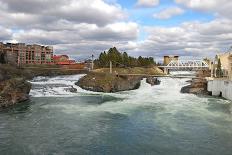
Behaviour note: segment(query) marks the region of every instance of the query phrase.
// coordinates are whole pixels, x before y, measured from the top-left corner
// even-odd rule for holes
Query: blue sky
[[[169,27],[178,26],[184,22],[196,21],[201,22],[208,22],[213,20],[215,16],[211,13],[207,13],[202,11],[198,11],[191,9],[189,9],[181,5],[176,4],[173,0],[161,0],[158,6],[145,8],[136,6],[137,1],[135,0],[118,0],[116,1],[109,1],[109,3],[116,3],[120,4],[121,7],[126,10],[129,15],[128,17],[128,21],[133,21],[143,26],[152,26]],[[160,19],[156,19],[153,17],[153,13],[154,14],[171,7],[179,7],[184,9],[185,11],[183,14],[175,16],[172,17],[167,20]],[[138,40],[141,41],[145,39],[147,35],[147,33],[141,30]]]
[[[81,59],[89,56],[93,54],[97,56],[101,52],[109,49],[110,47],[115,46],[121,51],[125,51],[134,56],[152,56],[156,59],[161,59],[163,55],[179,55],[183,57],[201,58],[206,57],[214,57],[217,53],[226,51],[232,44],[232,0],[134,0],[42,0],[0,0],[0,12],[1,16],[0,25],[0,40],[4,42],[24,42],[28,44],[41,44],[53,46],[55,54],[68,54],[73,57]]]
[[[129,20],[133,21],[138,22],[143,25],[150,26],[151,26],[155,25],[168,27],[173,26],[177,26],[182,23],[184,22],[191,21],[199,21],[206,22],[214,19],[214,17],[212,13],[207,13],[202,11],[198,11],[186,8],[184,6],[176,4],[173,0],[161,0],[159,5],[154,7],[148,8],[146,8],[136,7],[136,0],[117,0],[116,2],[118,3],[129,12]],[[152,15],[170,7],[180,7],[184,9],[185,9],[185,13],[182,14],[171,18],[169,20],[155,19]]]

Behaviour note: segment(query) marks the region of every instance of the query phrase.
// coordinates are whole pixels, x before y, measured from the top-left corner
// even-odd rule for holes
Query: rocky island
[[[97,92],[101,92],[112,93],[121,91],[132,90],[139,88],[142,78],[146,78],[147,83],[151,84],[152,85],[156,85],[160,83],[160,81],[156,78],[152,77],[148,77],[141,75],[146,73],[152,75],[158,75],[162,74],[162,71],[156,67],[150,68],[142,68],[138,67],[136,68],[131,68],[127,69],[123,68],[118,68],[114,69],[115,73],[114,74],[110,74],[107,68],[102,69],[98,69],[88,74],[80,79],[76,84],[77,85],[83,89]],[[134,76],[133,73],[137,73],[139,75]]]
[[[122,91],[131,90],[139,88],[141,80],[144,78],[147,78],[146,82],[152,85],[159,84],[159,81],[151,76],[152,77],[147,77],[147,75],[164,75],[163,71],[157,67],[153,57],[142,57],[140,56],[137,58],[130,56],[125,52],[119,52],[116,47],[112,47],[106,53],[105,51],[100,54],[98,59],[94,60],[95,67],[96,69],[92,71],[88,74],[80,79],[76,84],[80,87],[87,90],[99,92],[115,92]]]

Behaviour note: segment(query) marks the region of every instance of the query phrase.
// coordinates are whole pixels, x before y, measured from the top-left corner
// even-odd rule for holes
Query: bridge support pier
[[[169,74],[169,69],[165,68],[164,69],[164,74]]]

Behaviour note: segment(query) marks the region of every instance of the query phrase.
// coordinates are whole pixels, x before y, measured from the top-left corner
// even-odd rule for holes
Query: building
[[[35,44],[31,45],[27,45],[24,43],[9,43],[3,44],[5,43],[0,43],[0,48],[1,58],[5,57],[4,58],[4,61],[7,63],[12,64],[16,64],[20,65],[27,64],[52,64],[53,62],[53,47],[49,46],[43,46]]]
[[[173,61],[178,61],[179,57],[180,56],[164,56],[163,64],[166,66],[167,65],[172,61],[175,60]]]
[[[215,62],[215,69],[217,69],[217,64],[220,58],[221,66],[221,68],[223,72],[228,78],[232,80],[232,51],[231,51],[221,54],[216,55]]]
[[[54,63],[60,65],[69,65],[77,63],[74,61],[76,60],[70,60],[68,56],[66,55],[54,55],[53,58]]]

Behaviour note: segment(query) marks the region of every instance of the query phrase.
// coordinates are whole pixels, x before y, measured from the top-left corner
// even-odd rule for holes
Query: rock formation
[[[210,92],[207,91],[207,85],[208,83],[206,79],[204,78],[206,77],[210,77],[211,72],[209,71],[211,70],[198,70],[196,76],[198,78],[192,78],[194,79],[187,81],[190,82],[190,85],[183,87],[181,90],[182,93],[190,93],[198,95],[210,95]]]
[[[150,86],[159,85],[160,84],[160,80],[156,79],[158,78],[151,77],[147,77],[146,80],[147,83],[150,84],[152,85]]]
[[[198,95],[209,95],[209,92],[207,90],[207,80],[203,78],[195,78],[197,79],[193,79],[191,82],[191,84],[186,86],[181,89],[181,93],[190,93]]]
[[[77,85],[83,89],[98,92],[105,92],[110,93],[122,91],[131,90],[139,88],[142,77],[136,76],[118,76],[113,74],[101,73],[90,73],[80,79],[76,84]]]
[[[17,104],[18,103],[25,101],[29,99],[29,93],[31,88],[31,84],[30,83],[25,81],[25,79],[21,78],[11,78],[13,79],[5,80],[0,82],[0,108],[2,108]]]

